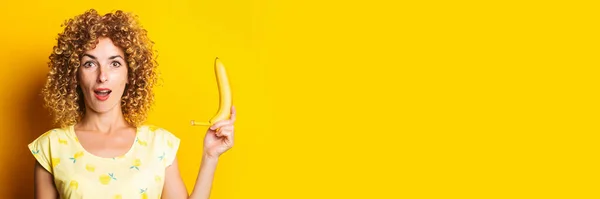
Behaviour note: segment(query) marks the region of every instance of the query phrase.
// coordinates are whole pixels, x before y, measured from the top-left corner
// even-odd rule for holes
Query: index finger
[[[231,114],[230,119],[233,121],[235,121],[236,117],[236,111],[235,106],[232,105],[231,110]]]

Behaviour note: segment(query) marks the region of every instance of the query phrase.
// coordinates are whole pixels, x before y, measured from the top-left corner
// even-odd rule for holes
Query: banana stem
[[[191,125],[194,126],[210,126],[212,125],[208,122],[196,122],[195,120],[191,120]]]

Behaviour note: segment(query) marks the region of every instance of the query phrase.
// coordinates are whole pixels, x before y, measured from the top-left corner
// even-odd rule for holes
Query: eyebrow
[[[124,59],[122,56],[118,55],[113,55],[115,56],[110,56],[109,59],[114,59],[119,58]],[[85,53],[87,54],[82,55],[85,56],[87,56],[91,58],[92,59],[98,59],[94,56],[92,55]]]
[[[119,55],[117,55],[109,57],[109,59],[113,59],[118,58],[125,59],[123,57]]]
[[[93,59],[96,59],[96,57],[92,55],[85,53],[87,54],[82,55],[85,56],[87,56]]]

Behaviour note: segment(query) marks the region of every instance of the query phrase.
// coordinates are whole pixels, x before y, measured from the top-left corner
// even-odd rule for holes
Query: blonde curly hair
[[[154,100],[154,94],[152,90],[158,79],[157,65],[153,48],[154,43],[148,38],[146,30],[141,27],[135,15],[118,10],[113,13],[108,13],[104,15],[99,15],[96,10],[92,9],[67,21],[60,27],[65,27],[63,32],[58,34],[57,45],[53,47],[53,51],[49,57],[48,67],[50,68],[45,86],[41,91],[45,102],[44,106],[48,108],[54,117],[54,123],[64,127],[75,124],[81,120],[86,110],[82,91],[78,84],[77,75],[83,53],[89,50],[94,49],[98,42],[99,37],[109,37],[115,45],[123,49],[128,68],[128,84],[121,100],[121,106],[124,117],[128,123],[134,126],[139,126],[144,122]]]

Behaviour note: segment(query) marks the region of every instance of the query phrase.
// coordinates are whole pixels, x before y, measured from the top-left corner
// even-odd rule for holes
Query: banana
[[[214,67],[217,83],[219,94],[219,108],[217,113],[207,122],[197,122],[193,120],[190,122],[194,126],[210,126],[214,124],[219,121],[229,119],[231,114],[230,113],[232,105],[232,96],[230,84],[225,68],[222,62],[221,62],[218,57],[215,59],[215,63]]]

